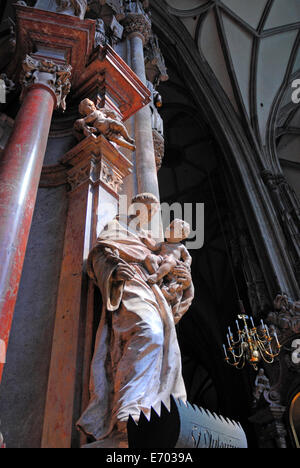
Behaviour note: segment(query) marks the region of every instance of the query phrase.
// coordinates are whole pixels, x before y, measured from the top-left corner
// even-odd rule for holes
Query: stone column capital
[[[33,86],[40,86],[48,89],[54,95],[57,108],[62,108],[63,112],[66,108],[66,98],[70,90],[71,86],[70,80],[72,68],[70,65],[59,65],[50,60],[34,58],[28,54],[22,64],[22,71],[20,79],[22,87],[22,98],[28,89]]]
[[[150,18],[146,14],[144,15],[140,13],[128,13],[125,18],[122,22],[124,29],[124,37],[130,37],[134,35],[138,35],[142,37],[144,45],[148,43],[150,39],[151,35],[151,28],[152,26]]]

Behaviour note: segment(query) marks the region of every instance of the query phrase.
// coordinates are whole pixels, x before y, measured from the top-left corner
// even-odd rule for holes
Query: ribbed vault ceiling
[[[169,12],[179,17],[192,36],[202,57],[208,62],[230,100],[236,112],[249,119],[260,143],[264,145],[266,141],[268,120],[273,103],[279,89],[284,82],[289,83],[291,75],[300,68],[300,54],[299,50],[300,38],[300,2],[296,0],[217,0],[166,0]]]

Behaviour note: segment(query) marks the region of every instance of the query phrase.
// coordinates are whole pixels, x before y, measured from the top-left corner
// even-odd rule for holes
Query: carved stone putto
[[[79,110],[80,114],[84,116],[83,118],[76,121],[74,126],[75,136],[80,140],[85,137],[93,135],[96,136],[102,135],[108,140],[133,151],[135,150],[134,141],[129,135],[125,126],[118,118],[117,114],[104,108],[98,109],[94,103],[94,102],[87,98],[80,103]]]
[[[44,60],[45,59],[38,60],[28,55],[27,55],[23,63],[23,70],[20,79],[23,89],[23,93],[29,87],[35,84],[41,84],[50,88],[53,93],[55,94],[57,102],[57,108],[66,109],[66,98],[70,90],[71,86],[70,80],[72,67],[69,65],[60,65],[56,64],[52,61]]]

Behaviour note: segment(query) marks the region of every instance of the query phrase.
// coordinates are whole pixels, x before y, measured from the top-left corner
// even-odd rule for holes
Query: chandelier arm
[[[241,349],[241,354],[240,355],[236,355],[232,350],[231,353],[237,360],[238,360],[242,358],[243,354],[244,354],[242,350]]]

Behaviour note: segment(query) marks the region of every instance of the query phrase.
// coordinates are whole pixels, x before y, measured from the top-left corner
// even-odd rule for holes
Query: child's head
[[[190,233],[190,225],[186,222],[184,220],[178,219],[174,219],[171,223],[167,228],[165,232],[165,237],[167,241],[179,242],[188,238]]]
[[[79,113],[86,116],[90,114],[97,109],[94,103],[94,102],[87,98],[82,101],[81,102],[79,106]]]

